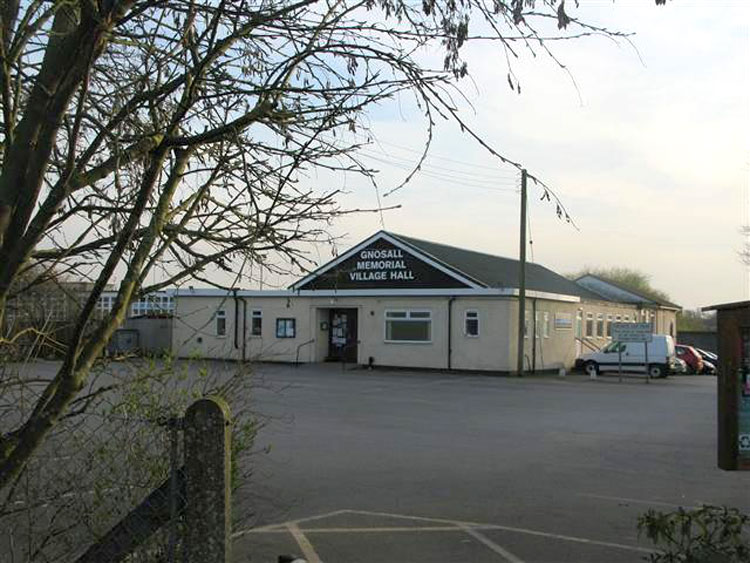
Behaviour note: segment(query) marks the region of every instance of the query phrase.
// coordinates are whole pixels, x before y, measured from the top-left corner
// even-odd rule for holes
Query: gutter
[[[235,315],[234,316],[234,347],[235,349],[239,348],[238,339],[238,328],[239,310],[238,303],[239,299],[237,293],[238,292],[237,288],[233,288],[232,291],[233,292],[234,308]]]
[[[456,298],[455,296],[451,296],[448,300],[447,336],[447,369],[450,370],[452,369],[452,305]]]
[[[247,340],[246,333],[247,311],[247,303],[246,298],[238,296],[238,291],[236,287],[232,289],[234,304],[234,309],[235,313],[234,318],[234,348],[239,350],[239,304],[241,301],[243,310],[242,323],[242,338],[241,357],[242,361],[246,361],[246,346]]]
[[[532,338],[532,357],[531,372],[535,374],[536,368],[536,356],[538,340],[537,337],[537,299],[533,297],[532,302]]]
[[[246,360],[247,336],[246,332],[247,316],[247,300],[243,297],[237,297],[242,302],[243,306],[242,329],[242,349],[241,358],[243,362]]]

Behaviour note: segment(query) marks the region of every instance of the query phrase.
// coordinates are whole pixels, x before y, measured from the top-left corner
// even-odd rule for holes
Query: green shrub
[[[700,508],[691,510],[681,508],[673,512],[663,512],[650,510],[638,518],[638,534],[644,534],[659,548],[659,552],[650,555],[645,558],[652,563],[750,563],[750,517],[735,508],[706,505]]]

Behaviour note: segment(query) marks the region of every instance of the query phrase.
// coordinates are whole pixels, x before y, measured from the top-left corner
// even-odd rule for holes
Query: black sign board
[[[429,264],[408,251],[398,247],[383,238],[376,240],[365,248],[359,250],[335,266],[321,273],[300,287],[299,290],[364,289],[416,289],[469,288],[469,285]]]

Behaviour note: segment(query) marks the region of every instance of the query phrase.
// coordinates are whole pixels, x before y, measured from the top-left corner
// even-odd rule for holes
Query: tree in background
[[[651,276],[637,270],[625,267],[595,268],[586,267],[579,272],[567,275],[568,278],[574,280],[586,275],[593,275],[622,287],[633,291],[650,299],[665,302],[671,302],[669,295],[664,291],[654,288],[651,284]]]
[[[704,313],[699,309],[693,310],[685,309],[677,312],[677,327],[678,331],[685,331],[689,332],[702,331],[716,331],[717,327],[717,321],[715,312]]]
[[[429,139],[438,117],[453,120],[503,162],[521,167],[493,150],[465,125],[455,101],[460,98],[459,81],[469,73],[460,49],[469,41],[494,42],[498,60],[512,60],[520,47],[548,54],[548,38],[619,34],[576,19],[558,0],[428,1],[413,3],[396,0],[280,0],[275,2],[210,0],[7,0],[0,5],[0,304],[2,318],[15,280],[26,272],[58,270],[92,281],[92,290],[76,317],[62,366],[37,394],[32,410],[0,437],[0,491],[15,482],[32,456],[85,387],[91,369],[124,317],[132,297],[194,278],[210,283],[203,273],[209,266],[230,270],[241,280],[242,266],[275,251],[291,269],[307,265],[303,243],[328,240],[325,224],[346,211],[337,207],[337,190],[316,187],[313,180],[319,171],[375,177],[375,173],[359,160],[357,150],[368,141],[367,111],[405,94],[413,96],[423,113]],[[112,312],[102,318],[95,315],[97,300],[117,272],[120,279]],[[442,48],[442,65],[432,68],[419,57],[432,45]],[[146,283],[156,269],[162,281]],[[519,89],[510,69],[507,80]],[[558,200],[558,214],[568,216]]]

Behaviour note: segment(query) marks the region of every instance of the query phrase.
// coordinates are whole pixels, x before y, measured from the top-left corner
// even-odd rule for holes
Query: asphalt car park
[[[662,378],[644,386],[644,377],[601,376],[594,381],[585,376],[533,376],[522,378],[425,372],[343,369],[337,363],[294,367],[268,364],[256,366],[255,407],[267,422],[255,445],[269,453],[258,456],[253,486],[239,505],[253,514],[253,521],[235,532],[234,561],[275,561],[278,554],[297,554],[311,561],[372,563],[382,561],[447,562],[473,561],[552,562],[640,561],[653,548],[636,531],[637,516],[649,509],[664,510],[713,504],[750,509],[750,474],[724,472],[716,468],[716,377],[699,376]]]

